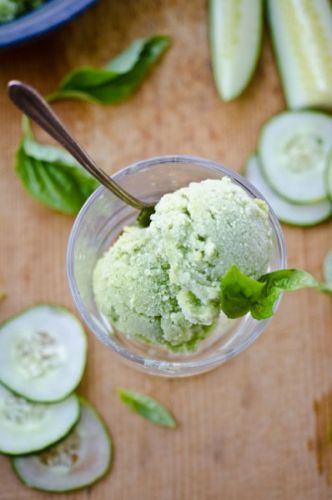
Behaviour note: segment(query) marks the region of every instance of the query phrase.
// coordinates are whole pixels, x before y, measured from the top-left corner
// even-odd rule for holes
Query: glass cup
[[[92,284],[93,270],[98,259],[113,243],[126,225],[133,223],[138,215],[138,211],[125,204],[104,187],[100,187],[89,198],[77,216],[70,235],[67,253],[67,270],[70,289],[77,309],[90,330],[121,359],[130,365],[150,374],[171,377],[190,376],[211,370],[238,354],[253,343],[267,326],[271,319],[256,321],[249,314],[237,320],[220,321],[208,338],[203,341],[196,352],[188,354],[177,354],[130,340],[114,328],[99,310],[94,299]],[[239,185],[253,198],[264,198],[254,187],[241,176],[213,161],[195,157],[178,155],[157,157],[135,163],[116,173],[113,177],[119,184],[138,198],[152,203],[158,201],[163,194],[174,191],[194,181],[198,182],[207,179],[219,179],[226,175]],[[284,239],[279,222],[270,207],[270,222],[273,234],[273,250],[269,266],[270,271],[284,268],[286,264],[286,253]]]

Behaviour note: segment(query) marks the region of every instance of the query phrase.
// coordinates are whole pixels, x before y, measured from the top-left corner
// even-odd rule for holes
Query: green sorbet
[[[204,304],[218,299],[221,278],[231,265],[235,264],[243,273],[256,279],[266,272],[272,251],[272,233],[268,216],[268,206],[261,200],[253,199],[240,187],[227,178],[221,180],[207,180],[200,183],[192,183],[187,187],[162,197],[157,206],[151,227],[152,232],[157,233],[157,237],[162,239],[163,250],[170,265],[170,281],[193,294]]]
[[[220,279],[233,263],[246,275],[257,278],[266,272],[272,249],[272,234],[268,216],[268,208],[264,201],[253,199],[240,187],[227,178],[220,180],[210,180],[192,184],[173,193],[163,196],[157,205],[149,228],[128,227],[111,248],[98,262],[94,271],[93,286],[96,301],[102,313],[123,333],[130,338],[150,344],[163,346],[172,351],[185,352],[195,350],[200,342],[210,333],[220,314],[219,303]]]
[[[112,248],[98,261],[94,274],[93,282],[96,301],[101,310],[118,329],[129,337],[150,344],[157,344],[165,346],[172,351],[193,350],[198,342],[206,337],[210,329],[203,324],[194,324],[187,320],[179,304],[177,297],[178,289],[169,282],[169,265],[159,254],[158,242],[154,240],[148,228],[127,227]],[[216,310],[213,317],[217,316]]]

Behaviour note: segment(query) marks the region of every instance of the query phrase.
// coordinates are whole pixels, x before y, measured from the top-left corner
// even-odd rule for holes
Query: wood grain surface
[[[327,428],[332,418],[332,299],[311,291],[304,291],[285,297],[271,325],[256,343],[239,356],[218,369],[205,375],[183,380],[166,380],[143,375],[125,366],[89,333],[88,367],[79,391],[98,407],[112,431],[116,452],[111,474],[92,488],[77,493],[53,496],[58,499],[128,500],[323,500],[332,498],[332,446],[327,439]],[[8,296],[0,306],[0,316],[4,319],[32,304],[42,301],[64,304],[73,310],[65,273],[65,250],[73,218],[53,213],[34,201],[23,189],[13,170],[14,156],[20,134],[20,116],[5,96],[6,81],[13,78],[22,79],[34,85],[44,94],[50,93],[69,70],[81,64],[102,65],[128,45],[134,38],[159,32],[172,35],[173,46],[136,95],[124,104],[106,107],[75,102],[56,103],[56,109],[93,156],[110,174],[133,161],[160,154],[185,153],[211,158],[239,171],[249,153],[254,150],[260,127],[267,118],[285,107],[267,35],[257,75],[245,95],[227,106],[217,96],[212,79],[208,52],[206,3],[202,0],[101,0],[95,6],[65,27],[29,44],[0,53],[0,276]],[[313,229],[285,228],[290,266],[304,267],[320,279],[323,256],[332,246],[332,226],[330,222]],[[116,399],[115,388],[120,385],[147,393],[158,398],[174,411],[180,424],[176,431],[160,429],[131,413]],[[0,500],[50,499],[52,495],[35,492],[21,485],[14,475],[7,458],[0,457]]]

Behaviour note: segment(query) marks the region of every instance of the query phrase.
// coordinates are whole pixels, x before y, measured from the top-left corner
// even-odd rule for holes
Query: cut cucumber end
[[[33,403],[23,398],[17,396],[0,384],[0,453],[12,455],[19,455],[26,454],[41,450],[49,446],[63,438],[73,427],[78,421],[80,414],[80,408],[79,401],[76,395],[72,395],[61,402],[50,404]]]
[[[209,24],[210,46],[212,65],[215,82],[220,96],[226,103],[241,95],[251,81],[256,68],[262,45],[262,18],[263,4],[262,0],[215,0],[209,0]]]
[[[278,196],[269,186],[266,182],[261,172],[259,160],[256,155],[251,155],[246,163],[245,170],[245,176],[262,194],[272,208],[279,220],[284,223],[294,226],[305,227],[316,225],[325,221],[332,215],[332,205],[327,201],[321,202],[315,205],[295,205]]]
[[[268,16],[278,66],[288,107],[292,109],[309,108],[315,108],[332,109],[332,12],[329,0],[267,0]]]
[[[42,304],[29,308],[0,325],[0,382],[16,393],[32,401],[43,402],[55,402],[66,398],[78,385],[82,377],[86,362],[87,341],[84,331],[79,321],[68,311],[64,308],[46,304]]]
[[[324,260],[323,269],[324,273],[324,277],[325,281],[328,285],[328,288],[332,290],[332,250],[330,250],[326,256]]]
[[[81,408],[81,417],[75,428],[63,441],[41,453],[25,457],[17,457],[12,459],[12,466],[19,479],[28,486],[35,489],[50,492],[65,492],[80,489],[91,485],[106,475],[111,466],[112,456],[112,444],[110,435],[102,419],[93,406],[80,398]]]
[[[277,115],[268,120],[261,130],[258,148],[258,153],[264,176],[270,186],[277,194],[293,204],[306,205],[314,204],[327,199],[324,175],[328,153],[332,145],[332,118],[320,112],[300,111],[302,112],[284,112]]]
[[[328,156],[326,172],[326,186],[328,198],[329,198],[332,204],[332,148]]]

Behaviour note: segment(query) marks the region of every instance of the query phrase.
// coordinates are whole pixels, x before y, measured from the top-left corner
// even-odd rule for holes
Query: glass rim
[[[224,353],[217,352],[204,359],[181,361],[165,361],[137,354],[118,344],[111,335],[107,336],[100,330],[98,325],[92,323],[90,317],[82,300],[76,282],[74,270],[74,250],[77,234],[86,214],[94,203],[104,192],[108,191],[104,186],[100,186],[88,198],[80,210],[72,226],[69,237],[66,255],[66,266],[69,288],[76,308],[88,327],[105,345],[113,350],[129,364],[148,369],[154,374],[167,376],[167,372],[171,374],[180,369],[185,372],[181,376],[188,376],[205,372],[238,355],[255,341],[271,321],[273,317],[259,321],[257,325],[247,339],[234,349],[230,348]],[[163,155],[149,158],[132,163],[111,175],[114,180],[118,181],[129,174],[154,166],[171,163],[177,163],[202,166],[228,176],[256,198],[264,199],[269,208],[269,218],[275,236],[279,261],[278,269],[284,269],[287,264],[287,256],[284,238],[280,223],[268,201],[249,181],[236,172],[212,160],[189,155]],[[281,296],[275,306],[275,313],[279,305]]]

